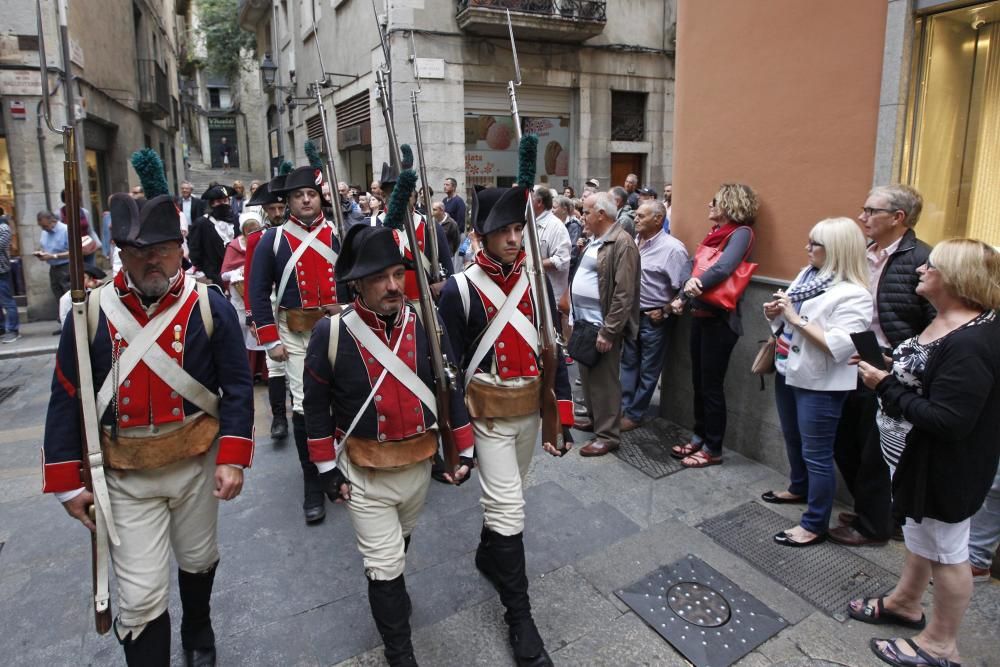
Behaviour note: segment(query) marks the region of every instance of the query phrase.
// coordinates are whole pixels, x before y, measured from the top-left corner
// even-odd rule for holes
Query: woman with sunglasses
[[[1000,304],[1000,254],[989,245],[974,239],[951,239],[937,245],[924,265],[918,267],[919,283],[915,290],[934,306],[938,314],[921,333],[898,344],[893,351],[891,373],[860,361],[858,371],[865,385],[877,392],[880,407],[877,418],[883,455],[892,475],[892,513],[903,525],[906,559],[899,583],[889,596],[853,600],[847,610],[854,619],[873,624],[893,624],[922,631],[910,639],[872,639],[869,645],[878,658],[892,665],[949,667],[960,663],[957,641],[959,627],[972,594],[972,574],[969,561],[970,517],[980,509],[993,482],[1000,455],[1000,326],[996,311]],[[934,612],[929,622],[925,619],[921,600],[932,578],[934,582]]]
[[[764,502],[807,505],[798,525],[775,535],[773,541],[788,547],[806,547],[825,541],[835,493],[834,444],[844,401],[857,382],[856,370],[848,364],[855,350],[850,334],[867,330],[871,324],[873,307],[865,262],[865,239],[858,225],[848,218],[831,218],[819,222],[811,229],[806,247],[809,262],[787,290],[775,292],[773,299],[762,306],[777,339],[775,359],[775,398],[790,466],[790,483],[786,491],[768,491],[761,496]]]

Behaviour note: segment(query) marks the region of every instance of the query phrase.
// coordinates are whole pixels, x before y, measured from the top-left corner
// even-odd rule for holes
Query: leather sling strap
[[[408,365],[399,358],[361,319],[354,310],[343,315],[343,321],[348,330],[382,366],[384,370],[391,374],[405,387],[415,395],[431,412],[436,420],[437,414],[436,396],[433,392]]]
[[[287,233],[300,241],[300,245],[293,251],[289,261],[285,264],[277,292],[277,304],[280,306],[285,291],[299,259],[303,256],[307,249],[311,247],[321,255],[332,265],[336,263],[337,255],[332,248],[322,243],[314,243],[322,229],[328,225],[325,221],[317,225],[308,233],[295,223],[290,221],[277,229],[273,251],[276,258],[278,248],[283,233]]]
[[[180,298],[170,308],[154,317],[145,327],[140,326],[113,290],[102,290],[101,307],[108,319],[125,341],[129,343],[119,361],[118,380],[123,383],[141,360],[165,383],[203,411],[218,419],[219,413],[219,397],[195,379],[157,344],[158,339],[188,299],[194,288],[194,280],[186,277],[184,290]],[[109,376],[102,387],[98,397],[99,414],[103,414],[117,390],[113,378]]]
[[[468,386],[477,371],[480,363],[491,349],[507,324],[511,324],[534,352],[538,353],[538,332],[526,316],[517,309],[520,300],[529,289],[530,285],[526,272],[522,272],[521,277],[512,289],[509,295],[505,295],[495,283],[477,266],[472,266],[465,273],[469,281],[482,291],[487,299],[493,304],[502,304],[497,314],[489,324],[471,358],[465,372],[465,386]]]

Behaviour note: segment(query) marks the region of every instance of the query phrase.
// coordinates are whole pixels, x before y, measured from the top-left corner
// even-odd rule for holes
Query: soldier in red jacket
[[[182,271],[180,212],[167,194],[142,203],[121,192],[111,197],[112,237],[121,251],[123,269],[112,282],[90,292],[87,307],[92,381],[96,390],[104,475],[92,474],[95,494],[84,489],[81,479],[81,410],[95,410],[95,405],[81,405],[73,320],[67,322],[60,340],[44,436],[44,491],[55,493],[70,515],[95,530],[86,508],[94,503],[94,494],[111,502],[101,508],[107,522],[111,561],[118,581],[119,609],[113,626],[129,665],[169,665],[171,632],[168,605],[171,550],[179,566],[178,580],[183,611],[181,638],[188,664],[215,665],[215,640],[210,618],[210,599],[219,556],[216,531],[219,499],[234,499],[242,490],[243,470],[253,461],[253,407],[252,384],[236,313],[218,288],[200,285]]]

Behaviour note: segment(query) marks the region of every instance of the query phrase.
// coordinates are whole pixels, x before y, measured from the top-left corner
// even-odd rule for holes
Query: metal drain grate
[[[787,626],[787,622],[757,599],[699,559],[689,556],[655,571],[626,589],[616,591],[617,596],[689,661],[699,667],[731,665]]]
[[[0,387],[0,403],[3,403],[7,399],[11,397],[20,388],[15,386],[16,387]]]
[[[773,542],[773,536],[780,531],[790,528],[793,522],[755,502],[750,502],[723,514],[708,519],[698,526],[700,530],[731,552],[748,561],[763,573],[778,581],[792,591],[840,621],[847,620],[846,608],[850,599],[881,594],[891,588],[898,579],[896,575],[844,548],[829,542],[803,549],[784,547]]]
[[[670,449],[673,445],[687,443],[691,437],[691,432],[663,418],[656,418],[631,431],[621,433],[621,447],[614,452],[618,458],[638,469],[653,479],[658,479],[683,469],[679,461],[670,456]]]

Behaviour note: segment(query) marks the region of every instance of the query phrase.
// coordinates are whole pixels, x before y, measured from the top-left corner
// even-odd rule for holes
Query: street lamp
[[[264,57],[259,67],[262,81],[263,87],[268,90],[274,87],[278,67],[273,60],[270,53],[265,53]]]

